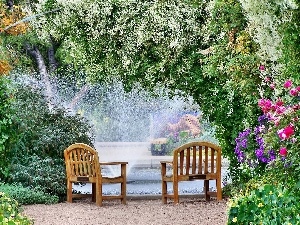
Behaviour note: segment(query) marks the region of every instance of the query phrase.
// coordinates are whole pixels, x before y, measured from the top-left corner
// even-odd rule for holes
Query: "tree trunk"
[[[58,64],[55,58],[55,52],[53,44],[52,38],[50,38],[50,42],[51,44],[49,48],[48,49],[48,53],[49,69],[49,74],[53,74],[58,67]]]
[[[39,75],[40,74],[44,84],[45,84],[45,94],[49,109],[53,108],[55,104],[52,100],[54,96],[55,88],[51,81],[49,74],[54,73],[58,66],[58,64],[55,59],[55,54],[54,50],[53,45],[50,46],[48,50],[49,69],[49,73],[48,74],[47,68],[44,57],[43,56],[40,52],[38,48],[35,46],[31,47],[28,43],[24,45],[26,50],[35,60],[38,68]],[[71,101],[68,106],[72,111],[78,102],[85,94],[89,89],[89,85],[84,85],[75,95]]]
[[[49,109],[52,109],[54,105],[51,101],[54,95],[53,94],[52,86],[50,80],[49,73],[48,75],[47,69],[44,58],[37,47],[35,46],[32,47],[28,45],[30,44],[25,44],[25,48],[30,55],[34,58],[37,64],[39,74],[40,74],[44,84],[45,84],[45,94],[47,101]]]

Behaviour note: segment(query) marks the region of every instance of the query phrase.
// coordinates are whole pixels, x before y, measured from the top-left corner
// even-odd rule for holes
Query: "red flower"
[[[281,156],[286,157],[287,153],[287,149],[285,147],[281,147],[283,148],[280,148],[279,153]]]
[[[289,137],[294,134],[294,126],[292,125],[287,126],[286,128],[282,129],[277,132],[280,138],[281,139],[283,140],[291,138]]]
[[[292,88],[290,91],[290,95],[295,96],[299,95],[298,94],[298,90],[296,88]]]
[[[284,103],[281,99],[278,99],[276,103],[276,106],[280,106],[279,107],[285,104]]]
[[[292,81],[291,80],[287,80],[283,86],[285,87],[283,88],[290,88],[292,85]]]

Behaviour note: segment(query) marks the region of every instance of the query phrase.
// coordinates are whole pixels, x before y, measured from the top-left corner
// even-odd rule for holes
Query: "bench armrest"
[[[167,174],[167,164],[173,165],[173,161],[160,161],[161,165],[161,171],[162,179],[164,179],[164,178]]]
[[[128,162],[100,162],[100,165],[124,165],[128,164]]]

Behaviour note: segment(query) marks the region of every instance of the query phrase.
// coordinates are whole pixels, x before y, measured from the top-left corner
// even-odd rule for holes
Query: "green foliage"
[[[43,35],[39,36],[47,41],[49,32],[58,43],[57,55],[63,64],[73,64],[78,69],[84,69],[88,76],[88,80],[99,82],[115,77],[122,77],[127,88],[137,81],[141,81],[146,87],[153,87],[158,82],[165,82],[174,85],[177,77],[181,76],[181,79],[187,79],[190,69],[198,59],[194,56],[198,50],[202,48],[202,43],[204,31],[205,19],[207,15],[205,2],[185,1],[176,0],[170,1],[97,1],[93,0],[86,2],[65,2],[53,3],[53,1],[47,1],[40,8],[44,11],[59,7],[62,11],[45,15],[45,20],[41,20],[42,24],[36,23],[36,29]]]
[[[58,197],[44,192],[37,186],[29,188],[30,187],[24,187],[20,184],[15,183],[13,184],[0,184],[0,192],[2,192],[6,194],[10,198],[16,200],[19,204],[23,205],[32,204],[53,204],[58,202]]]
[[[87,120],[78,115],[72,115],[62,108],[55,107],[50,110],[46,101],[40,90],[35,90],[29,87],[17,87],[15,94],[16,101],[14,105],[16,113],[15,118],[16,123],[15,125],[18,129],[19,134],[12,151],[18,154],[24,153],[30,155],[48,156],[58,158],[63,158],[63,150],[71,144],[75,142],[81,142],[93,145],[93,134],[92,129]]]
[[[8,85],[8,81],[5,77],[0,77],[0,180],[3,179],[7,178],[7,177],[9,173],[8,166],[9,162],[7,161],[6,157],[10,155],[10,151],[9,147],[10,143],[10,137],[14,135],[14,131],[12,123],[13,111],[11,105],[12,100],[10,97],[11,94],[9,89],[7,85]]]
[[[36,187],[40,187],[43,192],[53,195],[59,196],[61,200],[65,197],[66,189],[66,182],[65,165],[63,159],[57,157],[46,157],[44,156],[40,157],[36,155],[25,155],[24,159],[21,162],[20,158],[13,158],[11,168],[12,173],[10,177],[9,182],[15,182],[22,183],[23,186],[32,188]]]
[[[233,152],[235,143],[234,141],[240,131],[248,125],[257,124],[256,119],[259,114],[259,110],[255,107],[257,102],[258,88],[261,83],[260,72],[258,68],[260,59],[256,53],[258,47],[246,29],[247,21],[239,1],[230,1],[218,0],[212,9],[212,16],[211,21],[208,27],[211,38],[210,51],[202,56],[202,80],[198,83],[198,87],[192,92],[193,96],[201,106],[203,112],[216,127],[216,136],[222,147],[222,154],[230,160],[230,175],[233,180],[241,176],[237,168],[238,163]]]
[[[21,215],[20,213],[20,209],[18,205],[17,201],[8,197],[5,193],[1,192],[0,193],[0,223],[4,225],[18,225],[16,224],[29,225],[34,223],[29,219],[28,218]]]
[[[280,26],[280,32],[283,38],[282,43],[283,41],[283,45],[282,50],[283,54],[281,58],[281,62],[286,66],[283,69],[283,75],[286,79],[291,77],[299,82],[300,82],[300,61],[299,57],[300,51],[299,45],[300,45],[299,29],[300,21],[299,22],[300,11],[299,7],[300,3],[298,0],[294,2],[299,6],[296,8],[289,8],[289,13],[293,14],[291,20],[284,23]]]
[[[219,34],[223,32],[227,32],[226,33],[235,29],[239,31],[241,27],[245,27],[247,22],[243,11],[240,2],[235,0],[216,0],[215,3],[214,7],[211,12],[213,20],[212,21],[211,28],[214,32],[215,34]]]
[[[229,205],[230,207],[228,219],[228,224],[273,224],[286,224],[300,224],[300,198],[299,193],[290,192],[290,191],[282,186],[278,186],[270,185],[266,184],[252,191],[244,196],[237,197],[230,199]]]
[[[88,80],[94,82],[102,82],[118,77],[124,82],[125,88],[130,89],[136,81],[149,89],[153,88],[157,83],[161,83],[173,90],[182,90],[188,95],[192,96],[200,106],[204,113],[217,128],[216,135],[222,147],[224,156],[232,160],[233,168],[236,163],[233,151],[235,137],[246,125],[256,123],[255,119],[258,112],[254,106],[257,100],[257,89],[261,82],[259,70],[260,59],[256,53],[258,48],[247,29],[247,20],[240,3],[236,0],[211,2],[201,1],[196,4],[192,1],[119,1],[60,2],[51,0],[44,2],[39,8],[45,12],[54,8],[61,8],[60,12],[48,14],[33,26],[41,33],[40,38],[47,40],[49,33],[59,43],[56,54],[64,65],[72,64],[76,69],[84,70]]]
[[[14,86],[15,91],[14,96],[15,100],[13,105],[15,113],[13,119],[14,125],[14,129],[17,134],[15,138],[11,141],[10,150],[11,154],[6,156],[6,158],[10,172],[7,182],[17,182],[21,183],[26,187],[34,187],[39,186],[43,192],[59,196],[60,198],[65,197],[66,188],[65,179],[65,167],[63,157],[63,151],[71,144],[78,142],[86,143],[93,146],[93,133],[92,128],[86,120],[78,115],[72,115],[62,108],[55,108],[49,109],[48,105],[40,90],[31,88],[27,86],[19,86]]]

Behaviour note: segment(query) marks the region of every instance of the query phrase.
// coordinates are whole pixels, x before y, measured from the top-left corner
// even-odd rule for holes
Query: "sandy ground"
[[[180,203],[176,205],[172,203],[164,204],[159,199],[149,200],[128,200],[126,205],[121,204],[119,201],[104,201],[102,207],[97,206],[88,200],[82,200],[72,203],[62,203],[50,205],[31,205],[23,206],[23,214],[34,220],[34,225],[85,225],[89,224],[130,225],[211,225],[226,224],[227,216],[227,206],[226,200],[220,201],[212,200],[206,203],[204,199],[180,199]]]
[[[74,203],[62,203],[51,205],[33,205],[23,206],[24,212],[22,213],[34,220],[34,225],[127,225],[211,225],[226,224],[227,218],[227,202],[224,200],[219,202],[214,199],[207,203],[203,198],[199,199],[191,198],[180,198],[180,203],[175,206],[172,202],[163,205],[159,197],[152,199],[145,196],[137,199],[127,198],[127,204],[123,205],[118,201],[104,201],[102,207],[97,206],[89,200],[81,200]],[[152,156],[146,145],[142,143],[132,143],[128,144],[124,143],[119,147],[120,143],[116,146],[111,146],[110,142],[108,147],[103,143],[96,143],[96,148],[101,154],[101,161],[128,161],[128,172],[130,167],[136,164],[140,164],[149,166],[158,165],[160,160],[167,160],[169,156]],[[111,154],[113,152],[116,154]]]

